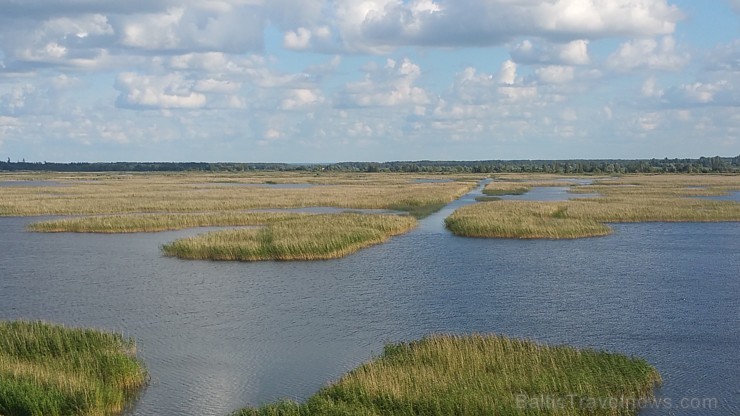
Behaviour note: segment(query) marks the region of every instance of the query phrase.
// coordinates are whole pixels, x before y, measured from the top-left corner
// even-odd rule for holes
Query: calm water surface
[[[736,223],[693,224],[617,224],[612,236],[568,241],[485,240],[455,237],[444,230],[442,220],[457,207],[474,201],[470,194],[422,222],[417,230],[343,259],[327,261],[235,263],[179,260],[160,256],[159,245],[203,230],[117,235],[26,233],[23,227],[35,218],[0,218],[0,319],[36,319],[115,330],[134,337],[153,379],[131,413],[138,415],[223,415],[244,405],[255,405],[285,397],[301,400],[381,350],[383,343],[414,339],[433,332],[492,332],[549,342],[599,348],[643,356],[660,370],[665,380],[658,396],[672,400],[673,408],[645,409],[643,415],[740,415],[740,225]],[[676,409],[683,398],[717,398],[718,409]]]

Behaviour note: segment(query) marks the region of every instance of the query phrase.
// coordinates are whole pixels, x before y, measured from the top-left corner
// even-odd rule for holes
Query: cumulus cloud
[[[257,9],[239,4],[231,4],[227,2],[217,3],[220,7],[214,7],[213,3],[192,3],[186,7],[177,7],[169,8],[161,13],[126,16],[121,19],[121,36],[120,43],[124,46],[141,50],[188,51],[218,51],[235,53],[260,50],[262,47],[265,18]]]
[[[656,78],[650,76],[643,84],[641,90],[643,96],[650,98],[658,98],[663,96],[664,91],[657,86]]]
[[[575,71],[573,67],[552,65],[554,66],[547,66],[539,68],[535,71],[540,82],[547,84],[560,84],[567,83],[573,80]]]
[[[517,64],[510,60],[508,60],[503,63],[499,72],[498,81],[503,84],[508,84],[510,85],[516,83],[516,76]]]
[[[690,59],[690,55],[677,47],[674,38],[669,35],[658,40],[653,38],[632,40],[621,44],[617,51],[610,55],[607,61],[607,65],[616,71],[625,72],[641,69],[662,70],[674,71],[680,69],[688,63]]]
[[[18,118],[14,117],[0,115],[0,140],[6,135],[12,131],[20,127],[21,123]],[[0,144],[2,144],[1,140]]]
[[[534,43],[529,40],[525,40],[515,45],[511,51],[512,60],[519,63],[526,64],[584,65],[590,64],[588,48],[589,40],[580,39],[565,43],[554,43],[544,42]]]
[[[304,27],[300,27],[295,30],[290,30],[285,33],[283,44],[286,49],[295,50],[306,50],[310,48],[319,49],[329,49],[329,43],[332,36],[331,29],[327,26],[321,26],[313,29],[309,29]]]
[[[239,53],[262,50],[264,27],[268,17],[263,10],[245,0],[197,1],[132,1],[116,6],[120,2],[67,0],[53,2],[32,0],[21,2],[0,0],[0,49],[5,56],[5,65],[16,70],[27,70],[54,65],[63,68],[97,69],[103,67],[121,66],[131,62],[130,56],[164,53],[216,52]]]
[[[168,109],[190,109],[201,108],[206,105],[207,100],[205,95],[194,90],[195,83],[190,80],[186,80],[182,75],[177,73],[160,76],[152,76],[142,75],[130,72],[126,72],[119,75],[116,81],[116,87],[120,92],[117,104],[122,107],[127,108]]]
[[[407,57],[399,62],[389,58],[381,69],[371,65],[365,68],[366,74],[363,80],[347,84],[341,94],[341,101],[344,105],[362,107],[385,107],[405,105],[423,105],[429,103],[429,97],[426,91],[422,88],[414,85],[421,74],[420,67],[412,62]]]
[[[344,0],[338,1],[337,22],[348,48],[361,51],[380,51],[384,48],[403,45],[450,46],[498,45],[518,36],[536,36],[545,38],[578,40],[618,36],[650,36],[671,34],[683,16],[679,9],[663,0],[551,0],[492,0],[483,2],[479,0],[440,1],[420,0],[405,2],[398,0],[376,0],[372,1]]]
[[[283,99],[280,108],[284,110],[291,110],[304,109],[324,102],[325,100],[320,91],[311,89],[294,89],[289,91],[287,97]]]
[[[685,83],[673,88],[667,93],[667,97],[673,104],[682,105],[720,105],[733,106],[740,105],[740,98],[735,90],[734,85],[726,80],[717,80],[717,81]]]
[[[263,34],[268,22],[283,31],[283,44],[286,49],[331,52],[340,51],[382,53],[399,46],[415,45],[434,46],[470,46],[499,45],[518,37],[526,36],[553,40],[557,46],[545,47],[538,57],[530,55],[524,42],[513,54],[514,60],[523,62],[541,58],[543,64],[580,65],[588,62],[587,39],[615,36],[640,37],[671,34],[682,17],[681,12],[665,0],[455,0],[309,0],[298,2],[291,0],[221,0],[207,1],[185,0],[134,0],[121,3],[97,0],[22,1],[0,0],[2,33],[0,47],[6,56],[5,66],[23,62],[29,69],[42,64],[72,65],[90,69],[111,56],[220,52],[237,53],[261,51],[264,43]]]

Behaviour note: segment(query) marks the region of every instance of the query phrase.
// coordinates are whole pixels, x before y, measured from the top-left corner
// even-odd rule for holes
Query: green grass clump
[[[381,356],[350,372],[333,384],[322,389],[302,404],[286,401],[238,411],[234,416],[279,415],[391,415],[397,416],[428,415],[635,415],[639,402],[653,397],[653,387],[662,381],[657,371],[644,360],[601,351],[581,350],[566,346],[550,346],[495,335],[441,336],[428,337],[416,342],[388,345]]]
[[[166,255],[187,259],[231,260],[246,261],[271,260],[314,260],[338,258],[351,254],[362,248],[383,242],[391,236],[407,232],[417,224],[413,217],[393,215],[373,215],[350,213],[343,214],[320,214],[271,223],[260,229],[243,229],[218,231],[178,240],[163,246],[163,250]]]
[[[502,200],[502,198],[497,196],[488,196],[484,195],[482,196],[477,196],[475,199],[476,201],[481,202],[485,202],[498,201]]]
[[[38,232],[68,232],[91,233],[120,233],[143,232],[155,232],[184,229],[197,227],[220,226],[244,226],[263,225],[270,222],[299,218],[311,214],[268,212],[213,212],[209,213],[183,213],[114,215],[83,217],[45,221],[29,224],[28,230]]]
[[[516,187],[512,188],[498,189],[486,187],[482,192],[486,195],[494,196],[517,195],[521,195],[526,194],[531,189],[527,187]]]
[[[499,201],[495,202],[485,202],[467,206],[457,210],[445,220],[446,227],[455,234],[470,237],[480,237],[546,239],[568,239],[592,236],[601,236],[609,234],[612,230],[607,226],[595,220],[576,218],[571,218],[564,203],[546,203],[519,201]]]
[[[11,321],[0,323],[0,415],[8,416],[23,415],[107,415],[121,413],[136,395],[148,379],[142,364],[136,358],[136,347],[133,340],[124,338],[120,335],[88,329],[76,329],[40,322]]]

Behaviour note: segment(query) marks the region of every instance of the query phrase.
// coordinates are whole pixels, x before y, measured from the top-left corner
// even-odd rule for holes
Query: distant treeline
[[[401,161],[377,163],[373,162],[345,162],[329,164],[246,163],[163,162],[60,163],[48,162],[0,162],[0,171],[96,172],[177,172],[192,171],[215,172],[264,171],[317,171],[362,172],[420,172],[443,173],[522,173],[597,174],[648,173],[740,173],[740,155],[733,157],[701,157],[697,159],[649,159],[631,160],[623,159],[603,160],[512,160],[458,161]]]

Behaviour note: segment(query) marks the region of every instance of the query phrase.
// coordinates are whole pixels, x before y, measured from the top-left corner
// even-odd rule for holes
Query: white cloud
[[[320,26],[312,29],[301,27],[294,30],[287,31],[284,35],[283,44],[286,49],[297,50],[306,50],[310,48],[323,49],[329,49],[329,44],[332,34],[331,29],[327,26]]]
[[[729,84],[727,81],[722,80],[717,82],[709,83],[704,83],[700,82],[689,84],[684,84],[679,87],[679,91],[688,102],[700,104],[707,104],[715,101],[715,97],[719,92],[728,90]]]
[[[632,71],[638,69],[665,70],[674,71],[680,69],[688,63],[690,59],[690,55],[686,52],[681,51],[676,45],[674,38],[669,35],[658,40],[652,38],[646,39],[637,39],[623,43],[607,60],[607,65],[613,69],[622,72]]]
[[[166,11],[165,13],[132,17],[123,26],[123,37],[120,42],[126,46],[144,49],[169,49],[176,48],[180,41],[177,31],[177,27],[184,16],[185,8],[176,8]]]
[[[0,140],[7,135],[13,131],[20,127],[21,123],[19,119],[15,117],[12,117],[0,115]],[[3,141],[0,141],[1,146]]]
[[[516,81],[516,76],[517,64],[510,60],[506,60],[502,65],[500,69],[498,79],[501,84],[506,84],[513,85]]]
[[[240,83],[227,80],[220,80],[209,78],[196,81],[193,87],[194,92],[195,91],[207,93],[230,94],[236,93],[241,87]]]
[[[666,35],[674,32],[676,23],[684,17],[676,6],[670,5],[664,0],[589,0],[496,0],[421,1],[403,2],[399,0],[338,0],[337,23],[347,47],[351,50],[377,52],[400,45],[451,46],[498,45],[518,36],[534,36],[556,39],[569,38],[573,40],[620,36],[645,36]]]
[[[560,43],[538,42],[536,44],[529,40],[525,40],[515,45],[511,51],[512,60],[519,63],[526,64],[547,64],[570,65],[586,65],[590,63],[590,58],[588,50],[589,40],[578,39],[567,43]]]
[[[130,72],[120,73],[116,81],[116,87],[120,92],[118,104],[123,107],[161,109],[159,108],[172,109],[180,108],[187,109],[203,108],[206,104],[207,100],[205,95],[194,91],[194,83],[177,73],[160,76],[152,76],[142,75]]]
[[[289,93],[287,97],[283,99],[280,108],[284,110],[295,110],[310,107],[325,102],[324,98],[319,91],[308,89],[294,89],[289,91]]]
[[[121,43],[125,46],[143,50],[181,50],[216,51],[237,53],[258,50],[262,48],[265,19],[264,14],[249,5],[225,2],[195,2],[184,6],[169,8],[161,13],[127,16],[123,18]]]
[[[284,45],[287,49],[300,50],[306,49],[309,45],[312,35],[310,30],[302,27],[301,27],[294,31],[289,31],[285,33],[284,38]]]
[[[267,130],[266,130],[264,134],[265,139],[270,140],[274,140],[279,139],[282,135],[280,131],[276,129],[272,128],[271,128]]]
[[[643,96],[651,98],[658,98],[663,96],[664,91],[657,86],[655,77],[651,77],[646,79],[642,86],[641,91]]]
[[[555,65],[551,66],[547,66],[537,69],[535,72],[540,82],[547,84],[561,84],[571,82],[574,78],[574,68],[569,66],[558,66]]]
[[[429,103],[429,96],[424,89],[413,85],[422,73],[419,67],[408,59],[404,58],[400,63],[392,59],[387,60],[385,66],[381,68],[367,67],[365,78],[361,81],[348,83],[342,92],[343,102],[351,106],[368,107],[378,106],[383,107],[406,105],[423,105]]]

